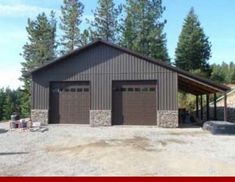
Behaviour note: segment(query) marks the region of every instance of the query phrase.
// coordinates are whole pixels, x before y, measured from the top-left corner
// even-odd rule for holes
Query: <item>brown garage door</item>
[[[113,92],[112,113],[112,117],[113,125],[156,125],[156,112],[157,108],[156,103],[157,98],[156,95],[156,81],[149,81],[141,82],[135,81],[137,82],[113,82]]]
[[[55,83],[51,83],[50,92],[50,123],[53,124],[61,123],[62,124],[89,124],[89,120],[90,100],[90,91],[89,82],[53,82]]]

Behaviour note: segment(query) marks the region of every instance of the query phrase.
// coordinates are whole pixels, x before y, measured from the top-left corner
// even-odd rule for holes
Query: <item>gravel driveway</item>
[[[129,175],[127,176],[149,175],[235,175],[235,137],[231,136],[214,136],[199,129],[161,129],[153,127],[125,127],[91,128],[87,126],[69,125],[60,125],[48,126],[48,131],[40,132],[18,131],[8,131],[8,124],[4,123],[0,123],[0,175],[18,175],[33,176],[41,175],[52,176],[57,175],[61,176],[68,175],[87,175],[91,176],[96,175]]]

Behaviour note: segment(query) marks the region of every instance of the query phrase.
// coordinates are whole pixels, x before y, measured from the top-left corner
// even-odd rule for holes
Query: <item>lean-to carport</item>
[[[224,94],[224,121],[227,121],[227,93],[230,89],[229,87],[212,82],[209,80],[200,78],[200,77],[189,75],[190,76],[183,74],[178,74],[178,86],[179,90],[192,94],[196,96],[196,118],[199,118],[199,104],[200,106],[200,119],[203,120],[203,96],[206,95],[206,119],[209,120],[212,118],[217,121],[217,114],[216,97],[216,93],[220,93]],[[209,98],[213,95],[214,105],[213,116],[210,116]]]

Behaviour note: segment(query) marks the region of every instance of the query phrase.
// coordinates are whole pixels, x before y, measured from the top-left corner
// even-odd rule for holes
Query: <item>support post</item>
[[[214,120],[217,120],[217,102],[216,93],[214,93]]]
[[[227,121],[228,117],[227,119],[227,94],[225,91],[224,96],[224,121]]]
[[[200,108],[201,114],[200,112],[201,120],[203,120],[203,95],[201,95],[200,104]]]
[[[209,100],[209,94],[207,94],[206,97],[206,107],[207,117],[207,121],[211,120],[210,119],[210,113]]]
[[[196,99],[196,117],[198,120],[199,116],[199,96],[197,94]]]

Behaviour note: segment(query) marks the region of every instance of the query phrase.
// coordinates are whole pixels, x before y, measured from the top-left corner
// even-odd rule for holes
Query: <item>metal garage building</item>
[[[62,123],[67,124],[89,124],[93,126],[128,125],[157,125],[161,127],[178,127],[178,99],[177,95],[179,89],[186,91],[193,94],[198,97],[204,94],[208,95],[213,93],[220,92],[226,93],[229,88],[195,76],[164,63],[141,55],[102,40],[98,40],[86,46],[32,71],[32,107],[31,116],[33,121],[39,121],[48,124]]]

